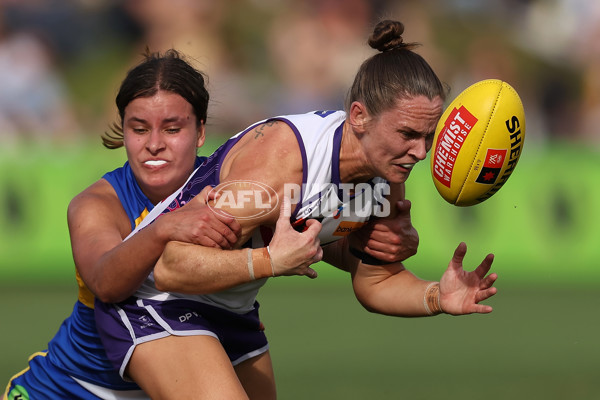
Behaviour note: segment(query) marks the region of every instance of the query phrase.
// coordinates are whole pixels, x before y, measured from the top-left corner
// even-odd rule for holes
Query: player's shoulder
[[[244,169],[250,169],[254,168],[261,169],[270,164],[271,161],[280,165],[280,167],[285,167],[281,164],[282,159],[294,164],[292,158],[296,156],[300,157],[300,148],[298,142],[298,138],[295,133],[293,126],[285,121],[278,118],[274,118],[265,120],[253,126],[236,144],[228,154],[224,163],[223,170],[229,164],[236,162],[238,167],[243,166]]]
[[[83,212],[88,212],[98,210],[106,209],[108,210],[113,209],[120,204],[119,198],[111,184],[104,179],[100,179],[75,196],[70,202],[68,206],[68,218],[70,219]]]
[[[283,123],[293,130],[308,127],[332,124],[337,125],[342,121],[346,119],[346,113],[342,110],[317,110],[304,113],[296,114],[281,115],[267,119],[263,123]]]
[[[279,118],[267,119],[261,123],[256,125],[246,136],[248,142],[253,142],[259,146],[270,144],[278,145],[279,146],[293,143],[296,141],[293,128],[286,121]]]

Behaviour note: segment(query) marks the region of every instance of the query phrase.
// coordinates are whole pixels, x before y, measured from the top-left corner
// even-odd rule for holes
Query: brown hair
[[[205,86],[205,79],[203,73],[194,68],[182,58],[179,52],[173,49],[167,50],[164,54],[152,53],[146,48],[145,58],[141,63],[129,71],[121,85],[115,101],[121,121],[111,124],[111,133],[105,133],[102,137],[103,145],[111,150],[123,146],[123,121],[125,109],[130,102],[139,97],[150,97],[154,95],[160,90],[172,92],[178,94],[191,104],[199,125],[206,122],[209,94]]]
[[[432,99],[438,96],[444,100],[446,96],[446,89],[427,62],[419,55],[412,50],[419,46],[417,43],[407,43],[403,41],[404,26],[400,21],[384,20],[377,24],[368,41],[369,47],[381,51],[363,62],[356,75],[346,100],[345,108],[348,112],[353,101],[359,101],[364,104],[370,114],[376,116],[394,106],[397,100],[422,95]]]

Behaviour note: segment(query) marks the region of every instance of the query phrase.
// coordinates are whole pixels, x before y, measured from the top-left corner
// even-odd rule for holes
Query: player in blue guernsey
[[[494,257],[490,253],[473,272],[462,268],[467,245],[459,244],[439,282],[422,280],[405,268],[402,257],[383,263],[372,257],[380,247],[355,241],[355,234],[388,221],[404,221],[403,236],[412,236],[404,185],[416,163],[424,160],[431,147],[436,125],[443,111],[445,89],[426,61],[413,51],[414,45],[402,42],[403,25],[396,21],[383,21],[376,26],[368,44],[381,52],[363,62],[349,94],[344,111],[326,111],[278,117],[262,121],[237,134],[216,151],[190,178],[186,184],[145,220],[151,223],[133,235],[139,235],[176,209],[181,199],[189,200],[207,185],[217,185],[207,204],[217,212],[236,216],[241,226],[241,234],[237,244],[245,249],[229,251],[177,242],[167,244],[153,271],[132,297],[116,304],[96,303],[96,317],[102,339],[109,357],[122,377],[134,380],[150,394],[158,398],[276,399],[276,390],[266,339],[255,331],[259,322],[256,295],[267,278],[284,274],[280,259],[263,248],[280,244],[271,232],[290,218],[299,231],[310,230],[316,218],[322,225],[318,236],[323,248],[323,261],[350,272],[356,297],[367,310],[383,314],[408,317],[436,315],[443,312],[454,315],[492,312],[492,307],[480,303],[495,294],[496,273],[488,274]],[[235,366],[250,363],[256,366],[251,379],[237,380]],[[247,270],[231,262],[232,255],[247,257]],[[206,385],[206,375],[213,384]],[[401,212],[398,219],[396,204]]]
[[[164,54],[148,54],[143,62],[128,73],[120,88],[116,101],[121,123],[113,125],[113,132],[102,137],[107,148],[126,147],[127,161],[124,166],[106,174],[72,200],[68,209],[68,222],[79,290],[79,294],[71,315],[65,319],[45,350],[31,355],[28,368],[13,377],[4,392],[3,399],[149,399],[136,383],[123,380],[112,366],[100,340],[94,316],[95,297],[107,302],[116,302],[128,298],[148,276],[167,243],[173,240],[222,249],[231,249],[240,234],[240,226],[233,217],[215,213],[208,208],[203,194],[161,218],[129,240],[124,240],[152,211],[154,207],[183,185],[188,177],[206,159],[197,156],[197,150],[204,142],[204,132],[209,95],[205,88],[203,75],[172,50]],[[284,232],[280,246],[272,246],[270,250],[274,258],[286,258],[279,266],[302,274],[307,272],[307,266],[321,254],[317,238],[319,225],[316,221],[305,235],[297,232],[289,225],[276,233]],[[263,334],[258,320],[254,331],[259,338]],[[239,264],[246,269],[246,257]],[[313,253],[307,260],[306,252]]]

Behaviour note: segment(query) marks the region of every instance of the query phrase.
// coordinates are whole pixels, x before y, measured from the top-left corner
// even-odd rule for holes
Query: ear
[[[350,107],[349,114],[349,121],[353,129],[357,133],[364,133],[366,130],[366,124],[370,119],[368,112],[363,104],[357,101],[353,101]]]
[[[199,148],[203,146],[205,142],[205,126],[204,121],[201,121],[198,127],[197,134],[197,148]]]

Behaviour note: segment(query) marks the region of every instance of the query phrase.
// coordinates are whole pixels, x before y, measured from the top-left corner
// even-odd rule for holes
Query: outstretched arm
[[[354,290],[357,298],[367,310],[378,313],[406,317],[426,316],[443,312],[454,315],[460,315],[474,313],[488,313],[492,311],[491,306],[478,304],[496,294],[496,289],[492,286],[497,278],[495,273],[488,275],[493,259],[493,255],[486,256],[480,265],[473,271],[465,271],[462,264],[466,251],[466,245],[462,242],[456,249],[447,269],[441,278],[440,283],[422,280],[403,267],[402,263],[397,263],[380,266],[366,265],[361,262],[351,269]]]

